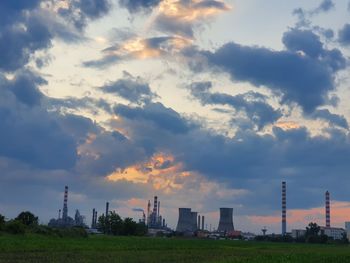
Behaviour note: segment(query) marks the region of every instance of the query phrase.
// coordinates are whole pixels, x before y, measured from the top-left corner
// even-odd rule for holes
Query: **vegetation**
[[[307,262],[315,263],[330,262],[350,262],[350,250],[348,245],[335,245],[284,243],[254,242],[241,241],[171,238],[154,238],[96,235],[85,238],[62,238],[32,234],[27,234],[19,238],[14,235],[2,234],[0,238],[0,262],[84,262],[125,262],[129,263],[144,262],[157,263],[164,262],[171,263],[179,262],[183,263],[198,262],[208,263],[213,262],[225,263],[246,262],[260,263],[269,262],[296,262],[300,263]]]
[[[142,236],[146,234],[147,232],[147,228],[144,224],[140,223],[137,223],[130,218],[125,218],[124,220],[114,211],[112,211],[108,214],[107,218],[103,215],[101,215],[98,219],[98,229],[102,232],[106,234],[117,235],[127,235]]]

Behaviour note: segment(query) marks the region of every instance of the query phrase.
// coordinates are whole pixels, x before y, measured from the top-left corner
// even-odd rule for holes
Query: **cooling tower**
[[[179,217],[177,226],[176,231],[181,232],[193,232],[197,230],[197,212],[193,212],[192,213],[191,208],[179,208]]]
[[[233,218],[233,208],[220,208],[220,217],[218,229],[218,232],[229,232],[234,231]]]

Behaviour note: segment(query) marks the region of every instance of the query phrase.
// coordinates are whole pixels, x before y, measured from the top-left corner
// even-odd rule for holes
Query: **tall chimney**
[[[66,223],[68,216],[68,203],[67,205],[68,201],[68,186],[65,186],[64,197],[63,212],[62,217],[63,221],[65,221]]]
[[[204,232],[204,221],[205,217],[203,215],[202,217],[202,229]]]
[[[97,210],[95,210],[94,224],[95,227],[97,227]]]
[[[200,230],[200,225],[201,217],[199,214],[198,217],[197,229]]]
[[[147,225],[150,226],[151,220],[150,215],[151,203],[149,199],[147,207]]]
[[[61,209],[59,209],[58,218],[59,219],[61,219]]]
[[[282,182],[282,235],[286,235],[287,228],[286,213],[286,182]]]
[[[106,202],[106,210],[105,215],[107,219],[109,212],[109,202]]]
[[[92,219],[91,228],[95,228],[95,208],[93,208],[92,215]]]
[[[330,222],[330,193],[327,191],[326,190],[325,197],[325,205],[326,221],[326,227],[331,227]]]
[[[157,196],[154,196],[154,203],[153,210],[152,221],[151,219],[152,223],[152,224],[156,224],[157,220],[157,211],[158,213],[157,204],[158,206]]]
[[[157,220],[157,224],[160,223],[161,224],[160,220],[161,222],[160,215],[160,201],[158,201],[158,207]]]

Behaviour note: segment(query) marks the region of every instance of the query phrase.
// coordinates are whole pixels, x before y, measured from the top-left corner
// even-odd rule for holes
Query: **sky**
[[[233,207],[235,229],[257,233],[266,226],[268,232],[281,233],[281,181],[287,181],[287,229],[303,228],[312,220],[324,226],[324,195],[327,189],[331,195],[331,225],[341,227],[350,219],[350,198],[348,187],[350,180],[349,88],[350,24],[350,2],[346,0],[277,1],[240,0],[5,0],[0,3],[0,212],[11,219],[24,210],[33,211],[43,224],[58,216],[58,209],[62,209],[64,185],[69,185],[69,215],[73,216],[77,208],[90,224],[93,207],[103,214],[105,201],[110,201],[110,208],[124,217],[141,218],[141,213],[134,208],[146,209],[148,200],[158,195],[161,213],[170,227],[176,227],[179,207],[189,207],[205,216],[207,227],[217,228],[220,207]]]

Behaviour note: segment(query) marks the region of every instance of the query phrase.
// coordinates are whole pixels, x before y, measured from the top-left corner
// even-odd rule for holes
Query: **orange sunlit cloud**
[[[105,52],[107,56],[115,56],[123,58],[144,59],[152,58],[156,58],[164,55],[177,53],[184,48],[192,44],[192,40],[183,37],[175,36],[173,37],[165,37],[146,39],[138,37],[128,40],[124,43],[111,48],[106,49]],[[153,41],[156,42],[155,44],[151,42]]]
[[[304,209],[295,209],[287,211],[287,218],[288,224],[297,225],[306,225],[310,222],[315,222],[322,226],[325,225],[325,207],[316,207],[318,208]],[[343,226],[345,221],[350,221],[350,202],[343,202],[335,201],[331,203],[331,224],[339,226]],[[249,216],[249,218],[253,223],[263,225],[269,225],[278,224],[281,222],[281,218],[280,214],[275,216]]]
[[[129,167],[123,170],[119,169],[114,172],[107,177],[108,180],[113,181],[127,180],[135,183],[150,184],[154,189],[158,190],[162,190],[167,193],[177,190],[182,188],[182,182],[181,178],[185,178],[191,175],[191,173],[187,171],[183,171],[183,167],[181,163],[174,163],[174,156],[159,153],[152,156],[149,161],[137,164]]]
[[[175,0],[165,0],[160,4],[159,9],[160,14],[173,19],[185,22],[190,22],[205,18],[216,15],[222,12],[232,9],[222,1],[213,1],[213,5],[206,5],[205,1],[197,0],[187,1],[185,5],[183,1]]]
[[[300,128],[301,127],[298,123],[291,121],[280,121],[275,124],[275,126],[285,130],[296,129]]]

